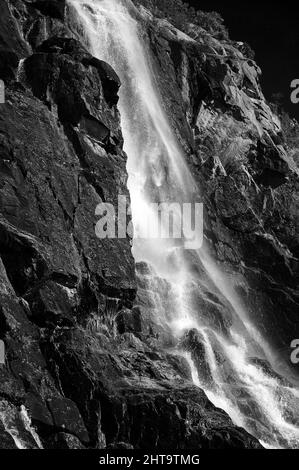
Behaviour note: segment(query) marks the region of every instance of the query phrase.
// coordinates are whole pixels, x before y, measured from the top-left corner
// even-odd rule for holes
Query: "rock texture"
[[[80,42],[80,30],[73,12],[62,0],[0,0],[0,76],[6,83],[6,103],[0,107],[0,336],[6,346],[6,366],[0,366],[0,448],[140,448],[163,449],[260,447],[258,442],[233,424],[229,417],[210,403],[203,391],[194,386],[186,359],[173,353],[170,332],[160,330],[151,316],[149,288],[146,280],[148,266],[138,265],[139,297],[130,240],[99,240],[95,234],[95,208],[101,201],[116,203],[118,194],[127,194],[126,156],[123,151],[119,112],[117,108],[119,79],[109,65],[92,57]],[[298,327],[298,176],[296,168],[283,144],[278,121],[266,104],[259,88],[257,67],[231,42],[221,43],[206,33],[190,28],[190,37],[179,34],[166,22],[155,22],[146,14],[143,20],[151,39],[161,90],[167,89],[165,106],[172,110],[172,123],[187,154],[194,173],[202,187],[208,213],[207,234],[217,257],[238,281],[238,288],[263,329],[267,328],[283,349]]]

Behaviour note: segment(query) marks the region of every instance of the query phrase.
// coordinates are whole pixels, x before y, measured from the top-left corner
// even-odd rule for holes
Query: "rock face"
[[[298,249],[299,209],[299,169],[292,157],[296,150],[288,146],[278,117],[272,112],[263,95],[259,82],[260,69],[252,59],[247,57],[243,44],[227,40],[220,41],[197,26],[189,25],[189,35],[183,34],[163,20],[154,20],[145,11],[142,16],[148,28],[151,46],[154,53],[156,72],[161,92],[173,126],[184,149],[194,176],[201,188],[205,211],[205,236],[214,257],[230,279],[254,323],[298,376],[298,368],[290,363],[291,343],[298,336],[299,301],[298,278],[299,272]]]
[[[62,0],[0,0],[0,76],[6,83],[6,103],[0,107],[0,337],[6,347],[6,366],[0,365],[0,448],[139,448],[166,449],[259,447],[259,443],[245,431],[236,427],[225,413],[212,405],[202,390],[194,386],[186,359],[171,352],[172,340],[168,331],[162,331],[150,314],[150,298],[146,281],[148,266],[139,264],[137,271],[140,289],[138,294],[130,239],[100,240],[95,236],[95,209],[100,202],[117,204],[118,194],[127,195],[127,175],[119,113],[117,108],[119,79],[109,65],[92,57],[78,40],[80,36],[73,13]],[[178,35],[169,25],[151,22],[145,18],[154,53],[161,90],[167,87],[165,105],[172,109],[173,124],[185,149],[195,176],[203,188],[209,221],[206,231],[217,257],[233,275],[241,277],[238,288],[262,327],[270,330],[274,340],[284,347],[295,336],[298,308],[298,178],[296,168],[284,148],[278,121],[267,106],[260,91],[256,65],[241,54],[236,45],[220,43],[206,32],[193,40]],[[142,292],[148,303],[141,305]],[[194,354],[202,355],[198,346]]]

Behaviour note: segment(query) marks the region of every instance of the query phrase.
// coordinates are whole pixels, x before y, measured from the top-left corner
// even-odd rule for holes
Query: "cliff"
[[[110,65],[91,56],[86,50],[74,11],[61,0],[0,0],[0,76],[6,84],[6,103],[0,106],[0,336],[6,347],[6,364],[0,367],[0,448],[140,448],[163,449],[260,447],[259,443],[244,430],[235,426],[226,413],[212,405],[204,392],[193,384],[188,362],[174,351],[174,341],[169,332],[161,331],[151,315],[150,300],[146,301],[148,266],[141,264],[135,267],[130,239],[100,240],[95,236],[95,208],[101,202],[117,203],[118,194],[127,194],[126,158],[117,104],[120,81]],[[144,26],[154,58],[157,81],[164,104],[202,193],[206,209],[205,232],[209,246],[238,291],[260,330],[268,335],[288,361],[290,341],[298,337],[298,170],[281,132],[280,123],[265,101],[258,82],[259,68],[242,51],[242,44],[215,38],[212,34],[191,25],[187,36],[163,20],[156,20],[147,10],[141,9]],[[197,364],[200,344],[190,331],[181,346],[188,350]],[[212,317],[215,313],[206,296],[197,301]],[[220,299],[216,316],[225,322],[225,306]]]

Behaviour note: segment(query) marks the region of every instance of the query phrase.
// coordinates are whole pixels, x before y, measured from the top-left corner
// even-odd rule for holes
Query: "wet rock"
[[[4,446],[9,446],[5,448],[31,449],[37,449],[42,447],[39,437],[32,426],[26,410],[23,405],[20,407],[14,405],[3,399],[0,399],[0,426],[1,434],[3,434],[3,427],[5,431],[3,438]],[[10,437],[12,438],[15,444],[13,448]]]
[[[207,387],[212,384],[213,381],[207,355],[204,337],[200,333],[198,330],[194,329],[187,332],[181,340],[180,343],[180,348],[184,351],[191,353],[191,356],[198,373],[201,382]]]
[[[153,274],[153,270],[151,266],[148,263],[144,262],[138,262],[140,263],[136,263],[136,269],[137,273],[141,276],[150,276]]]
[[[266,360],[265,360],[258,358],[251,358],[251,363],[256,365],[262,369],[265,374],[272,378],[274,378],[278,380],[278,382],[287,387],[292,387],[291,383],[290,383],[283,377],[273,371],[273,370],[270,363]]]

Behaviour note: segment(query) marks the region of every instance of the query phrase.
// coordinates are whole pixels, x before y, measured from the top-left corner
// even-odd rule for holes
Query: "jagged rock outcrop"
[[[148,265],[138,265],[139,293],[136,299],[137,284],[130,239],[100,240],[95,236],[95,208],[101,202],[117,203],[118,194],[127,195],[127,176],[119,114],[117,108],[119,79],[109,65],[92,57],[79,41],[80,31],[72,10],[61,0],[0,0],[0,76],[6,83],[6,103],[0,107],[0,336],[6,347],[6,366],[0,365],[0,448],[116,448],[120,446],[157,449],[259,447],[258,442],[242,429],[237,428],[226,414],[212,405],[202,390],[194,386],[187,362],[171,350],[173,338],[151,318],[150,289],[146,280]],[[205,32],[194,40],[179,34],[167,24],[154,22],[147,16],[143,19],[150,34],[161,90],[167,87],[165,103],[172,111],[172,123],[187,154],[195,176],[202,187],[208,212],[207,233],[218,258],[233,275],[242,277],[238,284],[240,292],[257,316],[262,310],[269,321],[264,324],[283,348],[295,331],[298,294],[296,287],[298,268],[297,170],[283,149],[278,122],[262,98],[255,63],[244,57],[235,45],[221,43]],[[205,297],[194,299],[210,312],[212,321],[218,322],[218,313],[227,307],[210,301],[213,294],[205,292]],[[181,346],[201,360],[200,340],[191,331]],[[219,328],[225,329],[227,324],[219,322]],[[222,146],[225,134],[228,145]]]

